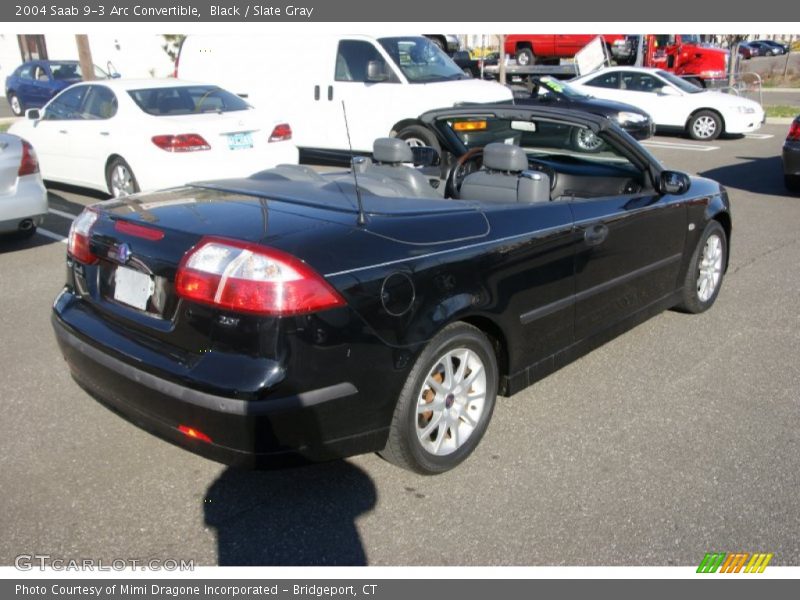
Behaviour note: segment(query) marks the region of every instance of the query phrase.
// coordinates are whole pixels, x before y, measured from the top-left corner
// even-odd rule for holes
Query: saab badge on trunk
[[[122,264],[126,264],[130,258],[132,253],[130,248],[127,243],[122,243],[112,248],[109,253],[109,257],[117,261]]]

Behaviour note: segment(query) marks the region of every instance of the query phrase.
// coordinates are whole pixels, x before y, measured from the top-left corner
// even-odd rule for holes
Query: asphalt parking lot
[[[58,238],[67,234],[69,218],[94,199],[75,190],[53,189],[45,235],[26,242],[0,242],[0,354],[3,413],[0,425],[0,565],[13,564],[15,555],[39,553],[65,559],[193,559],[196,564],[540,565],[697,565],[707,551],[773,552],[773,565],[800,565],[800,370],[796,364],[800,349],[800,198],[784,192],[779,154],[788,125],[767,125],[757,135],[703,144],[661,135],[646,143],[670,167],[712,177],[729,186],[734,220],[730,268],[715,308],[697,317],[667,311],[512,398],[500,400],[486,437],[472,458],[448,475],[425,478],[397,469],[373,455],[298,469],[243,473],[199,458],[148,435],[101,407],[72,381],[56,347],[49,323],[50,306],[63,281],[65,245]]]

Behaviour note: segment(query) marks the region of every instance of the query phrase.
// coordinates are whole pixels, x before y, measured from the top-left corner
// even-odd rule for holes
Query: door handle
[[[585,229],[584,234],[584,238],[587,245],[594,246],[602,244],[606,239],[609,232],[608,227],[602,224],[595,224]]]
[[[68,132],[67,130],[62,129],[58,131],[60,134],[67,134]]]
[[[328,95],[328,100],[331,101],[333,100],[333,87],[334,86],[330,85],[328,87],[328,92],[327,97]]]
[[[314,100],[317,101],[320,99],[320,87],[319,85],[315,85],[314,88]]]
[[[99,135],[108,136],[111,134],[107,131],[101,131]]]

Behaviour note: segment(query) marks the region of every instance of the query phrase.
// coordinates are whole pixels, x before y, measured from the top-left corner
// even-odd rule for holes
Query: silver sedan
[[[0,234],[15,233],[24,236],[31,236],[42,222],[48,210],[47,192],[43,184],[38,162],[34,149],[28,142],[15,135],[0,133]]]

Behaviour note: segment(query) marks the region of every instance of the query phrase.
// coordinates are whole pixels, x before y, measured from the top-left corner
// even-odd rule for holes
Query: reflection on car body
[[[397,465],[422,473],[440,473],[456,466],[476,448],[490,421],[497,395],[511,395],[658,312],[677,306],[688,312],[702,312],[715,303],[726,267],[731,223],[727,193],[717,182],[666,170],[638,143],[605,118],[573,111],[496,105],[440,109],[419,116],[456,160],[443,187],[436,174],[407,166],[421,156],[396,138],[376,139],[371,157],[358,158],[352,171],[320,174],[305,166],[280,166],[245,178],[208,182],[156,194],[132,196],[92,206],[76,220],[69,238],[66,285],[54,303],[53,323],[59,345],[76,380],[126,418],[166,439],[208,457],[245,467],[296,457],[318,460],[376,451]],[[574,129],[589,130],[604,142],[601,151],[578,151],[572,143]],[[128,263],[118,258],[122,244],[131,251]]]

